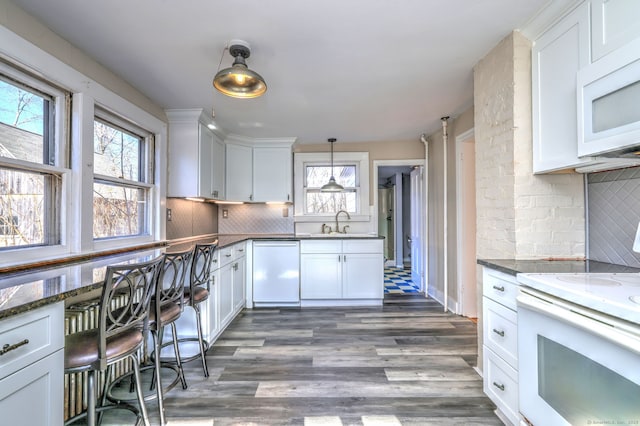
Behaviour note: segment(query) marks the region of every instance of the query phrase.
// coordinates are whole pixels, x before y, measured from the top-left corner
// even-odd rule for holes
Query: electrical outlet
[[[222,212],[222,217],[223,219],[227,219],[228,217],[228,209],[223,209]]]
[[[167,220],[168,222],[172,221],[172,209],[168,208],[166,211]]]
[[[282,217],[288,217],[288,207],[283,207],[282,212]]]

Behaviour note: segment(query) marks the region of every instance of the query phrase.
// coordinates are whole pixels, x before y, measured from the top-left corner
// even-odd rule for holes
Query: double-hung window
[[[305,163],[304,168],[305,179],[304,184],[304,198],[305,214],[334,214],[340,210],[344,210],[350,213],[357,213],[359,194],[359,178],[356,164],[346,164],[334,165],[333,170],[330,165]],[[335,177],[336,182],[344,187],[344,191],[340,192],[322,192],[321,187],[327,183],[332,175]]]
[[[96,116],[94,122],[94,165],[93,188],[93,238],[100,239],[150,235],[151,219],[151,192],[153,188],[153,135],[122,119],[101,109],[96,109]]]
[[[42,80],[0,61],[0,250],[58,245],[62,243],[64,224],[60,221],[63,214],[62,200],[65,195],[63,181],[68,172],[66,155],[69,94]]]

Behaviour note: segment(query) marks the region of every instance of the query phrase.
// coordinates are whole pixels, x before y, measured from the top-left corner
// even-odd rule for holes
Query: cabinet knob
[[[493,285],[493,289],[494,289],[498,291],[503,292],[505,291],[505,287],[503,286],[499,286]]]

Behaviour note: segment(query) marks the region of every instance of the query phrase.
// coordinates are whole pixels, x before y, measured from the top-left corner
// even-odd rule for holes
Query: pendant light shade
[[[338,184],[335,179],[334,175],[333,160],[333,145],[337,140],[334,138],[329,138],[328,141],[331,147],[331,175],[328,183],[321,187],[321,192],[340,192],[344,191],[344,187]]]
[[[249,44],[241,40],[232,40],[229,49],[229,53],[235,58],[231,67],[219,71],[215,76],[213,80],[213,84],[216,89],[227,96],[238,98],[254,98],[260,96],[266,92],[267,88],[265,81],[259,74],[249,69],[244,60],[250,56],[250,49]]]

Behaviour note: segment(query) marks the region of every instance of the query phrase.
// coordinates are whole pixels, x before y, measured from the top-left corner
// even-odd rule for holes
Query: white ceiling
[[[163,108],[195,108],[214,109],[217,124],[227,132],[250,137],[297,137],[300,143],[324,142],[328,137],[337,137],[339,142],[416,140],[422,132],[431,133],[440,127],[440,117],[457,114],[473,104],[472,67],[513,29],[521,28],[548,0],[122,0],[11,0],[40,20],[55,32],[122,77]],[[235,99],[224,96],[213,89],[211,82],[218,68],[224,48],[230,39],[244,39],[252,45],[248,66],[263,76],[268,86],[267,94],[257,99]],[[225,52],[221,68],[229,67],[233,59]]]

